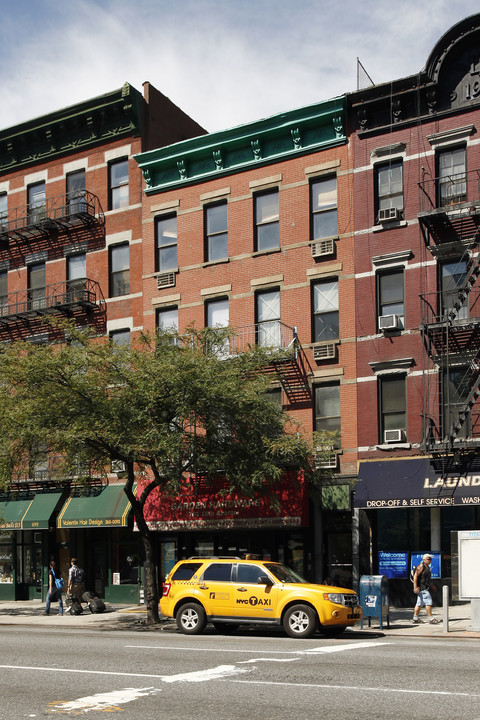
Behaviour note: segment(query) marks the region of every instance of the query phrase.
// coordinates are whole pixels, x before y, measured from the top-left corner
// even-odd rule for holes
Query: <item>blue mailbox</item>
[[[368,617],[368,625],[370,626],[372,617],[379,617],[380,629],[383,627],[383,618],[387,618],[387,627],[389,627],[389,593],[388,580],[385,575],[363,575],[360,579],[360,603],[363,611],[363,615],[361,623],[361,628],[363,628],[363,621]]]

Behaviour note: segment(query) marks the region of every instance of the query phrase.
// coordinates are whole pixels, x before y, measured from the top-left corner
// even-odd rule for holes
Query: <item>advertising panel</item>
[[[394,552],[378,551],[378,561],[379,575],[384,575],[390,579],[404,579],[408,578],[409,571],[408,568],[408,552]]]

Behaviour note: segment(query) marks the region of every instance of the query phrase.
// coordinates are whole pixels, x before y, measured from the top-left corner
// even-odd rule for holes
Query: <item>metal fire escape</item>
[[[424,366],[424,449],[440,461],[463,467],[477,459],[480,444],[480,295],[480,172],[476,170],[446,177],[430,179],[419,183],[420,201],[419,223],[426,246],[436,260],[439,271],[437,292],[421,294],[421,328],[426,356]],[[429,372],[431,361],[437,369],[438,375]],[[448,266],[448,272],[441,271]]]

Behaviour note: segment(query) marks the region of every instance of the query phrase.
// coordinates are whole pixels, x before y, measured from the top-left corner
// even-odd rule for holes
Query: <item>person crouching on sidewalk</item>
[[[429,619],[429,623],[437,625],[438,621],[432,614],[432,598],[430,592],[430,587],[436,588],[431,581],[431,574],[430,565],[433,557],[427,553],[422,556],[422,562],[417,567],[414,574],[414,592],[417,596],[412,623],[417,624],[421,622],[419,615],[421,607],[425,607]]]

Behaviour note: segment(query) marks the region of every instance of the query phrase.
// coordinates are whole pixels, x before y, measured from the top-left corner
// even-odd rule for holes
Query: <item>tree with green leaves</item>
[[[302,473],[312,487],[320,482],[323,474],[318,469],[318,449],[332,446],[332,436],[308,437],[267,394],[272,382],[265,370],[275,360],[282,362],[282,352],[255,347],[232,356],[225,350],[232,338],[226,330],[192,329],[183,337],[167,332],[141,336],[129,346],[122,346],[66,325],[64,343],[39,345],[21,341],[4,346],[0,353],[0,484],[6,487],[19,476],[28,477],[37,452],[49,457],[54,478],[84,480],[106,477],[112,461],[122,461],[126,468],[124,490],[130,502],[144,546],[147,623],[158,622],[159,587],[156,578],[155,544],[144,516],[145,502],[155,487],[169,496],[181,493],[186,479],[200,476],[207,485],[223,477],[227,492],[239,492],[251,497],[258,493],[268,495],[281,481],[286,468]]]

